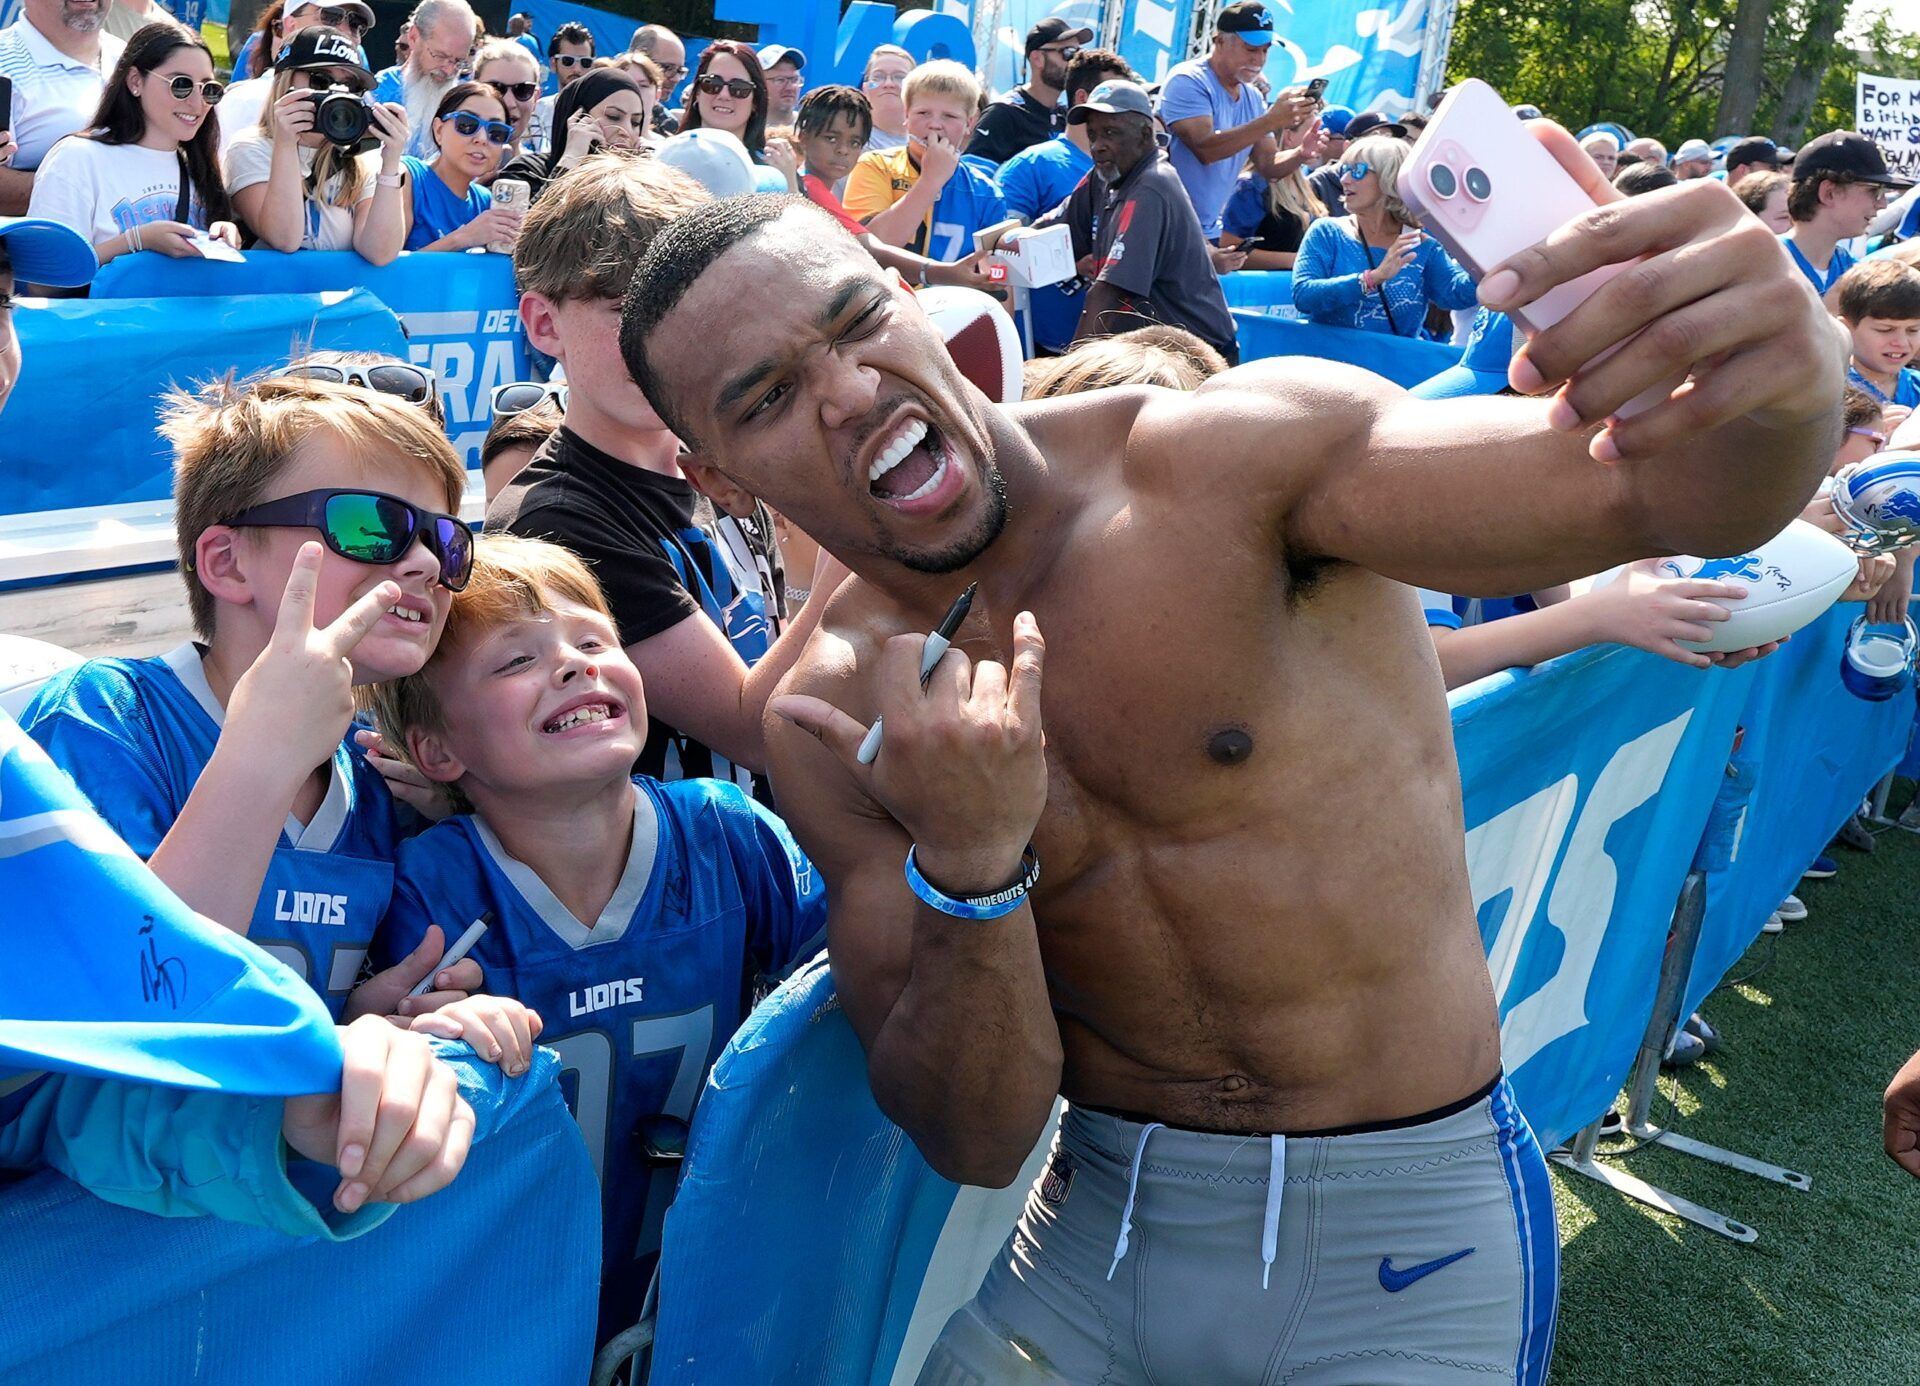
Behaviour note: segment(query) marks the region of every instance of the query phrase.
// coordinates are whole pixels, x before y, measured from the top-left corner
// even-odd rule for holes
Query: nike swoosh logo
[[[1460,1251],[1404,1269],[1394,1269],[1390,1257],[1383,1257],[1379,1266],[1378,1277],[1381,1287],[1390,1294],[1403,1291],[1421,1279],[1474,1253],[1477,1248],[1470,1247]]]

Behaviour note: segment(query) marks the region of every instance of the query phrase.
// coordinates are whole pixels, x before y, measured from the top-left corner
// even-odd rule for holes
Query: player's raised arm
[[[1299,446],[1276,456],[1273,435],[1242,423],[1235,448],[1260,447],[1281,483],[1275,492],[1291,552],[1349,560],[1403,580],[1460,593],[1508,593],[1536,588],[1655,552],[1729,553],[1763,542],[1795,516],[1826,469],[1838,431],[1845,362],[1841,338],[1767,229],[1710,179],[1606,204],[1490,272],[1480,291],[1489,308],[1519,306],[1604,264],[1632,264],[1516,356],[1510,379],[1540,399],[1417,400],[1361,373],[1323,367],[1228,374],[1215,390],[1261,389],[1278,397],[1278,416],[1306,419]],[[1598,195],[1604,185],[1564,130],[1544,131],[1549,148]],[[1608,418],[1651,386],[1686,378],[1669,399],[1626,419]]]
[[[959,1182],[1003,1187],[1015,1178],[1049,1116],[1059,1088],[1063,1050],[1050,1005],[1031,908],[1024,898],[998,918],[963,919],[918,900],[904,873],[910,845],[925,881],[947,897],[986,897],[1016,882],[1047,791],[1039,715],[1041,640],[1031,616],[1020,617],[1012,670],[948,650],[923,693],[918,677],[925,636],[889,639],[857,692],[849,654],[824,671],[814,652],[769,708],[766,743],[776,792],[792,832],[829,883],[829,955],[843,1007],[867,1051],[870,1082],[881,1109],[906,1130],[934,1169]],[[847,710],[885,715],[885,741],[872,765],[860,764],[858,750],[868,728]],[[836,637],[816,636],[815,651]]]

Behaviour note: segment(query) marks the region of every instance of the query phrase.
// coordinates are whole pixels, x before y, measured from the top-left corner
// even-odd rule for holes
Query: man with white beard
[[[5,120],[12,141],[0,143],[1,154],[9,143],[16,143],[7,167],[0,167],[0,215],[24,215],[28,209],[35,169],[56,140],[88,125],[96,111],[105,82],[125,47],[122,41],[102,32],[103,14],[110,0],[24,0],[20,19],[0,34],[0,74],[13,83],[12,106]]]
[[[480,23],[466,0],[420,0],[403,33],[411,45],[405,63],[382,70],[372,96],[376,102],[396,102],[406,107],[411,133],[407,153],[430,161],[436,151],[432,137],[433,119],[441,98],[467,71]]]

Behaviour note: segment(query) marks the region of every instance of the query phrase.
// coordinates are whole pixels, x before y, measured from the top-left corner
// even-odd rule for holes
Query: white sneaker
[[[1785,926],[1780,914],[1777,911],[1770,915],[1763,927],[1762,933],[1772,935],[1783,933]]]
[[[1776,914],[1785,923],[1796,923],[1808,919],[1808,908],[1797,895],[1789,894],[1778,906]]]
[[[1896,826],[1903,830],[1914,833],[1920,833],[1920,797],[1916,797],[1915,801],[1904,811],[1896,821]]]

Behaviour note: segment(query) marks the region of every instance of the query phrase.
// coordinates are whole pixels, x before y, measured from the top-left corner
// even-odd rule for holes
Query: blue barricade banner
[[[1745,728],[1740,749],[1732,758],[1727,791],[1734,801],[1728,825],[1727,866],[1709,871],[1706,913],[1686,994],[1686,1011],[1694,1010],[1753,942],[1773,910],[1796,886],[1801,875],[1876,782],[1901,759],[1914,723],[1914,701],[1910,693],[1877,704],[1854,697],[1841,683],[1839,668],[1849,626],[1864,608],[1851,603],[1836,606],[1798,633],[1777,654],[1756,665],[1753,697],[1739,720]]]
[[[826,967],[817,964],[775,993],[722,1055],[698,1109],[686,1170],[666,1228],[654,1386],[724,1380],[907,1386],[948,1313],[966,1300],[1012,1224],[1033,1170],[1006,1191],[960,1189],[937,1176],[872,1101],[862,1052],[833,995]],[[1549,1145],[1604,1111],[1628,1069],[1648,1019],[1672,907],[1700,836],[1753,671],[1694,671],[1640,652],[1612,647],[1581,652],[1528,673],[1504,674],[1458,691],[1451,700],[1463,779],[1472,893],[1497,990],[1508,1069],[1523,1108]],[[739,1228],[779,1228],[779,1237],[741,1239]]]
[[[1326,100],[1357,111],[1375,107],[1398,113],[1414,106],[1432,10],[1449,11],[1449,0],[1401,0],[1391,5],[1369,0],[1318,0],[1312,4],[1294,4],[1287,0],[1263,0],[1274,19],[1276,54],[1269,60],[1265,75],[1275,90],[1320,77],[1327,78]]]
[[[1700,671],[1623,647],[1597,647],[1553,661],[1530,673],[1505,673],[1456,691],[1451,698],[1464,795],[1467,858],[1476,910],[1500,1008],[1503,1057],[1521,1109],[1546,1147],[1556,1145],[1606,1110],[1630,1067],[1647,1024],[1673,907],[1711,808],[1755,668]]]
[[[1117,50],[1133,70],[1150,83],[1163,82],[1171,68],[1187,58],[1195,22],[1194,0],[1106,0],[1122,6]],[[1276,21],[1285,17],[1276,13]]]
[[[16,514],[166,498],[171,492],[171,453],[155,430],[157,408],[165,391],[234,372],[243,375],[286,361],[294,349],[307,346],[406,353],[406,342],[394,313],[368,292],[354,291],[211,297],[189,304],[165,298],[124,297],[48,301],[14,315],[23,355],[22,376],[7,405],[4,431],[0,429],[0,469],[9,481],[0,499],[0,514]],[[183,263],[149,255],[124,257],[172,265]]]
[[[1249,309],[1232,309],[1242,362],[1277,356],[1308,356],[1344,362],[1368,369],[1404,387],[1411,387],[1458,363],[1460,351],[1447,344],[1331,326]],[[1281,283],[1274,288],[1290,285],[1290,275],[1271,275]],[[1242,280],[1252,277],[1244,272],[1227,276],[1227,280]]]
[[[341,1050],[331,1018],[317,995],[290,970],[239,936],[191,912],[113,833],[68,778],[11,719],[0,712],[0,895],[14,904],[0,915],[0,1080],[11,1070],[57,1070],[192,1088],[274,1096],[329,1091],[340,1083]]]
[[[448,1052],[478,1123],[469,1159],[453,1184],[351,1241],[304,1240],[212,1218],[161,1218],[104,1203],[53,1172],[40,1173],[0,1192],[0,1381],[13,1386],[69,1386],[92,1381],[193,1382],[199,1386],[406,1381],[413,1386],[474,1386],[475,1381],[575,1386],[586,1381],[594,1334],[600,1242],[598,1192],[583,1144],[558,1090],[556,1056],[543,1049],[527,1076],[511,1082],[460,1046]]]
[[[404,347],[377,345],[363,349],[390,350],[431,371],[438,378],[449,436],[470,467],[479,466],[479,450],[491,420],[491,391],[497,384],[529,378],[531,361],[519,323],[510,257],[495,254],[404,253],[391,265],[375,267],[353,252],[252,252],[246,253],[244,265],[146,255],[124,256],[103,269],[93,288],[93,300],[245,294],[312,294],[356,289],[373,296],[397,315],[405,336]],[[224,348],[228,341],[200,327],[196,332]]]

